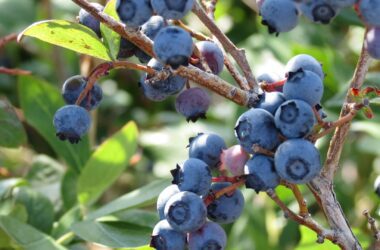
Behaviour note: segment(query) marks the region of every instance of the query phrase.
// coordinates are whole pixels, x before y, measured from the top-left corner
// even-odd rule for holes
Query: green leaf
[[[129,193],[124,195],[113,201],[107,204],[99,209],[92,212],[88,214],[87,219],[93,219],[97,218],[124,210],[129,209],[142,207],[155,204],[156,200],[158,196],[164,188],[171,184],[167,178],[163,180],[158,180],[151,183],[141,188],[135,190]]]
[[[295,250],[323,250],[327,249],[332,250],[336,250],[340,249],[338,246],[332,243],[328,240],[325,240],[324,243],[320,244],[316,243],[317,238],[317,234],[313,231],[305,226],[301,226],[300,228],[301,236],[301,240],[299,244]]]
[[[14,148],[26,143],[26,133],[21,123],[18,118],[14,109],[10,103],[5,99],[1,99],[0,102],[0,146]]]
[[[122,129],[102,143],[92,155],[86,164],[78,180],[78,199],[81,204],[89,204],[95,201],[120,175],[128,164],[131,157],[135,152],[137,148],[137,141],[138,131],[135,123],[129,121]]]
[[[67,249],[63,247],[54,242],[52,238],[40,232],[34,228],[17,220],[7,216],[0,216],[0,228],[14,241],[21,247],[28,250],[63,250]]]
[[[103,39],[106,46],[110,52],[111,58],[115,61],[119,52],[120,46],[120,35],[109,28],[105,25],[106,24],[100,23],[100,28]],[[106,14],[112,17],[116,20],[118,21],[120,20],[118,15],[116,11],[116,0],[110,0],[106,5],[103,11]]]
[[[77,204],[77,189],[78,175],[75,171],[68,169],[64,176],[62,180],[61,187],[61,194],[64,206],[66,210],[70,209],[71,208],[75,205]]]
[[[52,122],[55,112],[64,105],[63,99],[60,94],[59,90],[44,81],[32,76],[22,76],[19,78],[18,89],[21,107],[24,112],[25,118],[28,124],[35,128],[51,146],[55,152],[66,160],[69,166],[75,169],[79,172],[90,155],[90,150],[87,136],[82,139],[79,143],[74,145],[67,142],[60,141],[55,135],[55,130]]]
[[[55,225],[51,234],[53,237],[57,239],[63,235],[70,232],[72,224],[81,220],[81,216],[79,207],[75,206],[64,214],[62,216],[59,220]]]
[[[25,36],[34,37],[43,41],[59,46],[72,50],[79,53],[88,55],[108,61],[111,60],[108,49],[103,45],[101,41],[93,31],[85,26],[77,23],[64,20],[46,20],[44,21],[36,22],[28,27],[20,33],[19,39]]]
[[[33,226],[41,231],[46,233],[50,233],[54,220],[54,208],[52,204],[48,198],[38,192],[37,192],[32,189],[26,187],[22,187],[16,189],[14,194],[16,202],[17,202],[25,206],[28,214],[28,218],[27,223]]]
[[[75,234],[87,241],[92,242],[98,243],[106,246],[114,248],[131,247],[136,247],[146,245],[150,240],[152,229],[148,227],[139,226],[139,225],[122,222],[108,221],[83,221],[73,225],[72,228]]]

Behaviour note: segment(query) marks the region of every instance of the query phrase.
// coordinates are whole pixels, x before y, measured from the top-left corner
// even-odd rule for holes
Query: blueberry
[[[154,52],[159,60],[164,64],[168,64],[174,69],[175,69],[182,65],[186,66],[188,65],[188,61],[193,51],[193,42],[190,34],[186,31],[178,27],[172,26],[162,28],[156,36],[154,40],[153,48]]]
[[[217,199],[215,199],[212,203],[208,205],[207,210],[207,215],[209,219],[216,222],[220,224],[225,224],[234,222],[241,214],[243,210],[245,202],[242,194],[240,190],[236,188],[233,192],[225,194]],[[225,183],[213,183],[210,189],[214,192],[216,192],[231,185],[231,183],[223,182]]]
[[[287,63],[285,67],[286,77],[288,77],[289,72],[295,72],[301,69],[310,71],[316,74],[320,77],[323,82],[325,75],[323,71],[321,63],[319,62],[313,57],[309,55],[305,54],[300,54],[291,58]]]
[[[358,2],[359,4],[359,9],[361,16],[365,22],[367,24],[373,26],[380,26],[380,14],[379,16],[380,10],[380,1],[378,0],[362,0]]]
[[[140,81],[141,87],[145,96],[149,99],[155,101],[161,101],[165,99],[170,95],[173,95],[181,91],[184,86],[186,82],[186,79],[176,75],[169,76],[168,79],[155,81],[151,83],[149,81],[149,75],[145,73],[142,76]],[[159,71],[163,69],[163,65],[158,61],[153,58],[149,61],[148,66],[154,69]]]
[[[209,41],[201,41],[197,43],[196,42],[196,46],[208,65],[211,70],[213,74],[218,75],[223,71],[224,63],[224,56],[222,51],[219,47],[218,45],[213,42]],[[196,66],[202,69],[203,69],[201,63]]]
[[[378,176],[375,181],[374,186],[375,192],[380,198],[380,176]]]
[[[189,250],[224,250],[226,246],[227,238],[226,234],[224,230],[221,226],[214,222],[208,221],[198,230],[189,234],[188,237],[188,244]]]
[[[337,15],[340,10],[341,9],[337,6],[331,4],[329,0],[314,0],[312,1],[302,2],[300,6],[303,14],[306,17],[310,20],[317,23],[327,24]]]
[[[186,245],[186,234],[175,230],[171,227],[167,220],[161,220],[155,225],[151,238],[150,247],[152,247],[158,250],[184,250]]]
[[[81,93],[85,89],[87,82],[86,78],[80,75],[76,75],[67,79],[64,83],[62,87],[62,95],[67,105],[68,104],[75,104]],[[99,106],[103,96],[103,93],[101,87],[95,83],[93,87],[89,92],[88,95],[84,98],[80,104],[81,107],[91,110]]]
[[[151,0],[152,5],[154,10],[160,15],[164,17],[166,19],[181,19],[192,9],[194,2],[194,0]]]
[[[206,207],[202,199],[197,195],[191,192],[184,191],[174,195],[170,198],[165,207],[165,217],[171,226],[176,230],[182,232],[192,232],[198,230],[206,221],[207,212]]]
[[[238,119],[235,128],[235,134],[240,144],[247,153],[253,153],[252,146],[255,144],[257,144],[263,148],[268,150],[272,150],[276,148],[280,143],[277,130],[274,123],[274,119],[272,114],[267,111],[263,109],[258,109],[252,108],[241,115]]]
[[[141,26],[141,32],[146,35],[146,36],[152,40],[154,40],[155,37],[162,28],[166,26],[166,21],[160,16],[152,16],[148,21]],[[135,55],[139,60],[141,63],[145,63],[149,62],[150,59],[151,61],[151,56],[150,56],[140,49],[138,47],[135,51]]]
[[[265,0],[261,6],[260,10],[260,14],[262,17],[262,24],[268,26],[269,33],[273,33],[286,32],[291,30],[297,26],[299,17],[299,12],[295,3],[291,0]]]
[[[199,133],[198,135],[189,139],[189,157],[196,158],[201,160],[208,164],[212,168],[218,168],[221,162],[220,158],[223,149],[226,149],[226,145],[222,137],[216,134],[210,133]]]
[[[334,6],[336,6],[340,8],[350,7],[354,5],[357,1],[358,0],[330,0],[331,4]]]
[[[291,139],[282,143],[278,148],[275,154],[274,158],[276,171],[281,178],[291,183],[301,184],[306,183],[310,181],[320,173],[321,167],[320,155],[318,151],[312,143],[306,140],[302,139]]]
[[[176,111],[186,117],[186,120],[189,121],[196,122],[199,118],[206,119],[206,113],[209,107],[210,103],[210,97],[207,92],[203,89],[198,87],[190,88],[185,90],[176,97],[175,107]]]
[[[243,149],[240,145],[235,145],[225,150],[223,150],[221,158],[222,164],[222,166],[229,170],[232,175],[237,176],[243,175],[244,173],[244,167],[249,158],[249,156]]]
[[[175,169],[171,170],[171,175],[172,173],[173,179],[172,184],[177,184],[180,191],[189,191],[195,193],[199,195],[206,195],[209,191],[211,184],[212,176],[209,167],[205,162],[198,159],[192,158],[188,158],[182,165],[177,165]]]
[[[327,115],[324,110],[322,106],[320,105],[322,104],[317,104],[314,106],[319,115],[321,119],[323,119],[327,118]]]
[[[260,101],[256,104],[255,108],[260,108],[266,110],[272,114],[273,115],[274,115],[277,109],[282,103],[286,101],[285,97],[284,97],[283,93],[279,92],[266,92],[261,96]]]
[[[165,219],[164,210],[166,204],[169,199],[174,195],[180,192],[180,191],[177,185],[171,185],[167,187],[159,194],[159,195],[157,199],[157,209],[160,220],[161,220]]]
[[[368,52],[371,57],[375,59],[380,60],[380,27],[374,27],[369,29],[366,35],[365,41],[365,45]]]
[[[83,9],[81,9],[79,13],[79,23],[85,26],[86,26],[92,30],[96,33],[98,37],[101,37],[100,25],[100,21],[98,20],[85,10]],[[105,7],[98,3],[91,3],[91,5],[97,9],[99,11],[103,11],[104,8]]]
[[[75,105],[67,105],[57,110],[54,116],[53,122],[56,132],[58,138],[63,141],[67,139],[70,143],[74,144],[79,142],[81,137],[88,131],[91,123],[91,119],[89,113],[83,108],[79,106]]]
[[[117,13],[119,16],[120,20],[124,23],[129,27],[134,28],[136,28],[146,22],[152,15],[153,11],[150,2],[150,0],[117,0],[116,5],[116,9]]]
[[[321,99],[323,95],[323,83],[320,77],[316,74],[312,72],[307,70],[300,69],[295,72],[290,72],[287,80],[284,85],[283,91],[284,95],[287,100],[294,99],[299,99],[304,101],[308,103],[312,106],[316,105],[316,104],[320,103]]]
[[[125,59],[131,57],[135,54],[136,50],[138,50],[138,47],[128,40],[124,38],[121,38],[120,42],[120,46],[119,51],[117,58],[120,59]]]
[[[294,99],[287,101],[280,106],[277,110],[275,116],[275,123],[276,127],[280,130],[283,135],[288,138],[299,138],[303,137],[307,135],[311,132],[314,125],[315,125],[316,121],[312,107],[307,103],[301,100]]]
[[[280,182],[280,178],[275,169],[274,164],[273,158],[264,155],[256,154],[246,163],[244,168],[244,172],[247,176],[246,183],[246,187],[249,188],[254,189],[256,192],[265,191],[269,189],[273,189],[278,186]]]

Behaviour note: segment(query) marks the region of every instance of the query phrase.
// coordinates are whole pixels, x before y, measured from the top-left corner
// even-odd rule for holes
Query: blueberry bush
[[[92,2],[85,0],[60,1],[46,0],[2,0],[0,8],[0,249],[54,250],[63,249],[175,250],[328,249],[380,249],[380,230],[376,221],[380,215],[380,118],[378,110],[380,90],[380,0],[107,0]]]

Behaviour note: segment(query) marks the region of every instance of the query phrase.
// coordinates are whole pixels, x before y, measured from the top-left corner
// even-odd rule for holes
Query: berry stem
[[[194,3],[193,10],[194,14],[198,16],[198,17],[205,25],[211,32],[220,42],[223,46],[226,51],[233,57],[239,66],[241,68],[251,90],[252,88],[257,94],[258,90],[258,85],[245,55],[245,51],[242,49],[238,49],[226,35],[222,32],[211,18],[207,14],[199,4],[196,0]]]
[[[367,219],[369,225],[375,239],[377,243],[377,246],[380,246],[380,231],[377,226],[376,224],[376,220],[371,216],[368,210],[364,210],[363,213],[363,214]],[[376,247],[375,249],[377,249]]]
[[[212,191],[204,198],[204,202],[206,206],[210,205],[213,201],[219,198],[225,194],[232,192],[238,188],[242,185],[245,184],[246,178],[245,176],[241,176],[239,180],[233,183],[229,186],[217,191],[218,192],[212,192]]]
[[[212,73],[212,72],[209,66],[204,57],[201,53],[196,45],[194,47],[194,55],[198,58],[199,58],[201,64],[204,70],[208,73]]]
[[[272,92],[277,91],[277,88],[282,87],[285,83],[287,80],[288,79],[284,79],[273,83],[269,83],[265,82],[260,83],[260,87],[265,91],[268,92]]]
[[[304,217],[300,215],[298,215],[288,208],[280,199],[277,194],[273,189],[269,189],[268,191],[267,189],[267,194],[283,211],[285,215],[285,217],[289,218],[298,223],[305,226],[314,231],[318,234],[318,238],[327,239],[331,241],[332,243],[337,244],[343,249],[344,249],[342,245],[341,245],[336,241],[336,237],[333,231],[325,229],[309,216]]]
[[[10,42],[18,40],[17,39],[18,35],[17,33],[14,33],[10,34],[1,38],[0,39],[0,49],[6,45],[6,44]]]
[[[17,75],[28,75],[32,74],[32,72],[25,70],[21,69],[13,68],[0,67],[0,74]]]
[[[200,41],[209,41],[212,40],[208,37],[199,32],[197,32],[185,24],[180,20],[172,20],[172,23],[175,25],[180,27],[188,32],[191,36]]]
[[[274,157],[274,155],[275,153],[271,151],[261,147],[259,144],[253,144],[252,149],[254,153],[257,153],[265,155],[270,157]]]
[[[224,176],[220,176],[218,177],[214,177],[212,178],[212,182],[228,182],[235,183],[241,180],[242,178],[242,176],[236,176],[232,177]]]
[[[284,181],[281,182],[281,183],[292,191],[299,205],[299,215],[304,218],[310,216],[307,205],[306,201],[303,196],[300,190],[296,184],[294,184]]]

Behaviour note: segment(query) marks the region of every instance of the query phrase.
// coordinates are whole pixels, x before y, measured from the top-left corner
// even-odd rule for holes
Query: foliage
[[[137,85],[139,74],[128,70],[112,71],[100,81],[105,98],[98,111],[93,113],[95,128],[77,146],[57,140],[52,123],[54,112],[63,105],[59,90],[65,78],[79,73],[80,65],[99,63],[98,59],[115,60],[120,37],[102,24],[103,42],[89,29],[74,22],[79,8],[69,1],[42,1],[2,0],[0,14],[0,37],[24,30],[21,44],[8,44],[0,53],[1,66],[30,70],[34,76],[18,76],[0,75],[0,249],[85,249],[84,242],[94,242],[114,248],[146,250],[152,228],[158,219],[155,213],[155,200],[162,189],[168,185],[169,170],[186,159],[188,138],[200,132],[217,132],[225,138],[228,145],[236,144],[233,132],[236,119],[245,109],[227,101],[214,94],[207,120],[189,124],[175,112],[174,98],[157,104],[144,99]],[[245,48],[249,63],[257,73],[275,69],[281,73],[286,60],[299,53],[307,53],[321,61],[326,74],[323,104],[331,121],[337,118],[360,51],[364,29],[351,10],[345,10],[328,26],[315,25],[303,20],[292,32],[282,34],[277,38],[268,34],[264,27],[260,26],[260,17],[242,1],[227,0],[217,2],[216,23],[239,47]],[[341,167],[335,181],[336,194],[364,249],[373,243],[362,210],[369,209],[378,219],[379,199],[373,192],[373,181],[380,172],[380,157],[379,101],[375,99],[372,106],[376,117],[369,121],[363,116],[356,116],[341,159]],[[330,241],[318,246],[315,233],[284,218],[283,213],[265,194],[256,194],[243,190],[247,204],[242,215],[234,224],[224,226],[228,236],[228,249],[338,249]],[[380,87],[380,63],[373,62],[365,84]],[[301,185],[310,210],[317,219],[324,219],[313,196]],[[276,191],[289,207],[294,208],[296,204],[290,191],[279,186]],[[326,155],[329,138],[323,138],[317,145],[322,155]],[[196,30],[207,33],[202,25],[192,21],[195,16],[189,15],[186,20]],[[232,83],[231,76],[223,73],[221,77]],[[115,17],[110,6],[106,12]],[[30,24],[39,20],[52,19],[57,19]],[[63,47],[47,46],[46,42]],[[13,11],[18,17],[8,15]],[[75,52],[87,55],[78,56]]]

